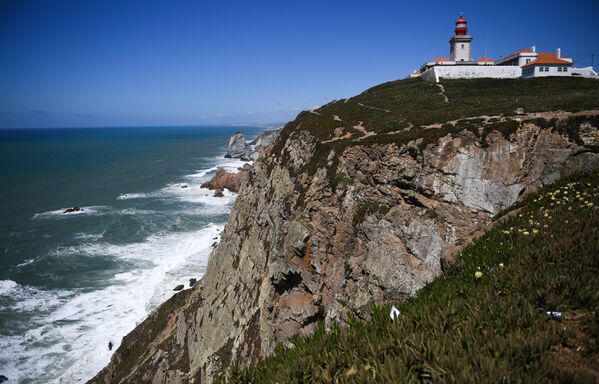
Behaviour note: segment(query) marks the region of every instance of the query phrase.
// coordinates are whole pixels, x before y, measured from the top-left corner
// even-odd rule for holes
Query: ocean
[[[262,127],[224,127],[175,127],[0,130],[0,373],[16,383],[84,383],[106,365],[123,337],[161,303],[174,294],[173,288],[180,283],[189,288],[189,279],[202,277],[213,242],[217,242],[235,199],[235,194],[225,191],[225,197],[213,197],[213,192],[200,187],[220,166],[233,171],[243,165],[242,161],[223,158],[229,137],[238,130],[253,138]],[[81,208],[80,212],[64,213],[67,209],[76,206]]]

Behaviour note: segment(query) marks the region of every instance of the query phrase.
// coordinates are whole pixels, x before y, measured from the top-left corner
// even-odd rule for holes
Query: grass
[[[506,383],[596,383],[599,377],[599,247],[599,176],[596,172],[564,179],[524,199],[515,211],[507,213],[500,224],[465,249],[454,264],[415,297],[406,302],[373,307],[371,321],[366,323],[350,318],[347,325],[326,331],[322,325],[312,336],[303,339],[293,338],[293,348],[279,347],[272,356],[250,369],[233,368],[228,381],[235,383],[351,383],[374,382],[380,383],[483,382]],[[392,322],[389,316],[390,305],[394,304],[402,311],[398,320]],[[546,311],[562,311],[563,319],[549,319]]]
[[[271,151],[283,165],[289,162],[289,153],[283,149],[288,139],[302,131],[308,131],[315,141],[314,153],[308,162],[301,167],[292,171],[293,175],[304,173],[311,176],[326,165],[330,188],[334,190],[337,184],[336,178],[338,157],[348,146],[363,145],[393,144],[402,145],[422,138],[418,146],[422,149],[447,134],[456,135],[465,129],[476,133],[484,146],[487,135],[493,131],[498,131],[507,136],[517,130],[522,123],[513,120],[516,108],[523,108],[525,112],[565,111],[574,112],[584,110],[599,109],[599,81],[591,79],[553,77],[555,78],[443,80],[443,86],[450,103],[444,103],[438,86],[421,79],[411,79],[388,82],[372,88],[352,98],[334,101],[312,112],[306,111],[299,114],[296,119],[285,126]],[[577,139],[577,124],[588,117],[569,118],[568,123],[538,119],[537,123],[544,128],[557,130]],[[482,119],[466,119],[485,115],[511,117],[505,121],[493,121],[480,132]],[[353,134],[351,138],[326,143],[333,135],[334,129],[341,128]],[[360,140],[355,140],[362,135],[354,127],[361,123],[369,131],[375,131],[377,135]],[[332,150],[336,152],[331,165],[327,165],[327,159]],[[423,129],[423,125],[443,124],[441,128]],[[304,199],[304,192],[300,187],[300,201]],[[443,123],[458,120],[455,126]],[[334,120],[335,115],[343,121]],[[599,120],[595,117],[594,125]],[[410,126],[409,130],[401,131]]]

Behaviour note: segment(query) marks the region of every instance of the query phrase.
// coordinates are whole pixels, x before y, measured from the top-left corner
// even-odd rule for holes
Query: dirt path
[[[359,124],[355,126],[351,127],[356,130],[357,130],[363,134],[363,136],[357,139],[360,140],[361,140],[368,137],[376,135],[376,132],[371,131],[367,131],[365,127],[363,125],[363,121],[359,121]]]
[[[348,132],[347,133],[341,136],[338,136],[328,140],[322,141],[320,142],[323,144],[329,143],[341,140],[347,139],[352,137],[352,133]]]
[[[444,103],[449,103],[449,99],[448,98],[444,93],[445,91],[443,85],[439,83],[434,84],[440,88],[440,92],[438,94],[442,96],[444,99]]]
[[[383,111],[389,113],[392,111],[382,108],[381,108],[365,105],[361,103],[358,103],[358,105],[359,105],[366,108],[377,110]]]
[[[524,121],[539,118],[550,120],[554,118],[562,120],[572,116],[594,116],[599,115],[599,110],[585,110],[587,111],[572,112],[560,111],[525,113],[518,114],[517,116],[484,115],[448,121],[443,123],[438,123],[422,126],[423,129],[435,129],[440,128],[445,124],[456,125],[459,120],[466,120],[484,119],[483,124],[491,124],[490,120],[495,118],[496,122],[504,122],[509,118],[518,121]]]
[[[321,116],[321,114],[314,109],[311,109],[309,112],[313,114]]]

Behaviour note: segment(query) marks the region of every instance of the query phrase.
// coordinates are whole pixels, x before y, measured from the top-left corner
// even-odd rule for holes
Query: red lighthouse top
[[[462,14],[461,13],[459,18],[456,22],[455,35],[466,35],[468,34],[467,29],[467,22],[464,18]]]

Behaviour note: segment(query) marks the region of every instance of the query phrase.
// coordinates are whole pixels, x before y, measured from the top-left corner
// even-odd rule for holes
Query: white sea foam
[[[17,283],[11,280],[0,280],[0,296],[7,295],[9,295],[18,285]]]
[[[126,194],[122,194],[117,197],[117,200],[122,200],[141,199],[151,197],[152,197],[152,195],[147,193],[124,193]]]
[[[244,164],[253,164],[253,161],[245,161],[237,159],[229,159],[217,158],[213,160],[215,160],[219,163],[215,166],[207,169],[199,170],[192,174],[186,176],[187,178],[196,179],[200,178],[204,178],[211,173],[216,172],[219,168],[223,168],[225,170],[229,172],[237,172],[239,168],[243,167]]]
[[[2,302],[8,312],[35,315],[27,332],[14,336],[0,336],[0,372],[16,382],[29,378],[36,382],[70,383],[83,382],[94,375],[107,364],[113,351],[118,348],[122,338],[147,316],[149,312],[173,294],[172,288],[179,284],[187,284],[189,279],[202,277],[212,245],[224,225],[211,224],[201,229],[188,232],[169,232],[153,235],[141,242],[118,245],[102,242],[103,233],[76,233],[73,237],[86,243],[70,247],[59,247],[50,254],[56,256],[72,256],[109,257],[127,261],[126,265],[135,265],[133,269],[113,276],[102,289],[91,290],[43,290],[21,285],[9,280],[0,281],[0,296],[12,297]],[[117,197],[118,200],[151,199],[182,201],[181,215],[203,216],[228,214],[237,195],[226,190],[221,198],[213,197],[214,192],[200,186],[220,167],[233,173],[246,162],[234,159],[214,158],[211,166],[187,176],[181,181],[150,192],[125,193]],[[67,208],[35,214],[34,219],[59,219],[77,215],[140,215],[158,213],[131,207],[122,209],[103,206],[89,206],[80,212],[65,214]],[[108,342],[113,343],[113,350],[108,350]]]
[[[114,343],[113,351],[118,347],[122,338],[147,316],[149,312],[173,294],[172,288],[178,284],[187,284],[190,277],[198,278],[203,274],[212,243],[223,226],[211,224],[197,231],[150,236],[144,242],[121,245],[102,243],[90,243],[79,246],[63,248],[56,254],[87,254],[95,257],[110,256],[137,262],[134,270],[115,275],[106,288],[89,292],[60,290],[43,291],[28,287],[23,287],[10,280],[0,281],[0,294],[5,295],[21,294],[11,311],[23,312],[44,310],[50,312],[37,319],[35,327],[27,331],[25,335],[0,338],[0,361],[5,375],[18,381],[30,376],[42,381],[69,383],[89,379],[108,363],[112,352],[108,350],[108,341]],[[56,372],[64,372],[58,379],[51,374]]]
[[[34,214],[33,219],[49,219],[66,218],[74,216],[83,215],[98,216],[108,214],[111,208],[112,207],[102,206],[90,206],[86,207],[81,207],[80,211],[72,212],[64,212],[70,208],[63,208],[56,210],[48,211]]]

